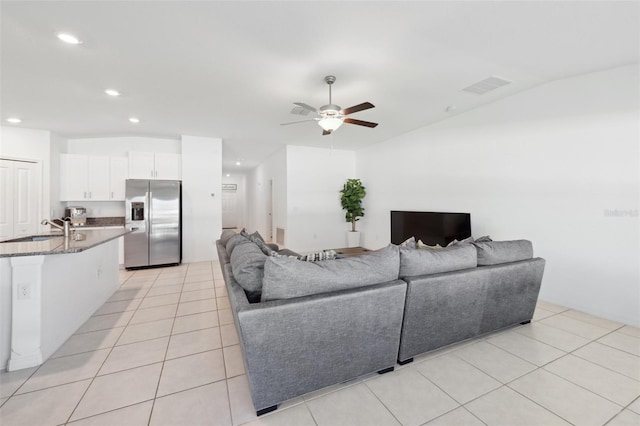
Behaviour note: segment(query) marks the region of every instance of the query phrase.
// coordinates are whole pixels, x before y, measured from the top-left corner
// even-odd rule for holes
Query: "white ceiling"
[[[131,135],[177,138],[182,134],[223,138],[224,171],[248,170],[285,144],[358,149],[551,80],[638,62],[640,57],[639,2],[442,1],[436,2],[241,2],[187,1],[61,2],[1,1],[1,114],[4,126],[9,115],[23,118],[22,127],[50,130],[68,138]],[[375,130],[346,124],[330,136],[321,136],[321,128],[312,122],[288,126],[278,124],[305,118],[290,114],[293,102],[300,101],[317,107],[328,103],[328,89],[322,78],[329,73],[338,76],[333,89],[333,101],[344,108],[370,100],[377,108],[354,114],[354,118],[381,123]],[[481,96],[465,92],[460,89],[495,74],[514,83]],[[76,34],[84,43],[75,47],[61,42],[54,36],[61,31]],[[102,91],[111,87],[123,92],[120,98],[110,98]],[[130,115],[141,118],[137,125],[127,122]],[[452,114],[444,111],[448,105],[458,106]],[[242,167],[233,165],[240,158]]]

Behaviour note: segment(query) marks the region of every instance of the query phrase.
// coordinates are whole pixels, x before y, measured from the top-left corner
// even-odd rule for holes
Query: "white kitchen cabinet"
[[[125,157],[110,157],[110,199],[114,201],[124,201],[125,199],[126,180],[128,177],[128,159]]]
[[[79,154],[60,154],[60,201],[111,201],[124,200],[124,187],[128,169],[126,157],[91,156]]]
[[[133,152],[129,152],[129,178],[134,179],[181,180],[181,154],[165,153]]]
[[[38,170],[38,164],[33,162],[6,160],[2,159],[0,163],[0,240],[36,234],[38,229],[38,203],[39,197],[37,180]]]
[[[110,157],[102,156],[88,156],[88,174],[86,180],[87,184],[88,198],[92,200],[110,200]]]

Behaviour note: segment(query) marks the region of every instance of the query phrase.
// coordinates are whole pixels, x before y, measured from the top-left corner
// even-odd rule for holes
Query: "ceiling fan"
[[[336,80],[335,76],[329,75],[323,79],[329,86],[329,103],[317,109],[303,102],[295,102],[294,104],[306,110],[316,113],[318,117],[308,120],[280,124],[287,125],[311,121],[316,121],[323,130],[322,135],[328,135],[340,127],[344,123],[353,124],[373,128],[379,124],[371,122],[354,119],[346,116],[358,112],[376,107],[369,102],[362,103],[342,110],[338,105],[332,104],[331,87]]]

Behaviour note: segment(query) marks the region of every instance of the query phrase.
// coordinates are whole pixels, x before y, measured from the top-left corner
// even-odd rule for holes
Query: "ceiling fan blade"
[[[343,120],[345,124],[346,123],[358,125],[367,127],[374,128],[379,124],[377,123],[376,123],[365,121],[350,118],[346,118]]]
[[[375,107],[374,105],[369,102],[366,102],[361,104],[353,106],[349,108],[342,110],[343,115],[349,115],[354,113],[357,112]]]
[[[294,102],[294,105],[296,105],[308,110],[312,112],[316,112],[317,114],[317,109],[305,103],[299,102]]]
[[[323,130],[323,131],[322,135],[324,136],[325,135],[329,135],[333,132],[330,130]]]
[[[317,121],[314,119],[308,119],[310,120],[305,120],[293,122],[282,123],[279,125],[283,126],[288,125],[301,123],[313,121]]]

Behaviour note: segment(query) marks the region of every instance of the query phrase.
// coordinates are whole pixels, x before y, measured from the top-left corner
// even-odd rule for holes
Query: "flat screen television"
[[[455,239],[460,240],[467,238],[471,236],[471,222],[469,213],[420,212],[408,211],[391,211],[391,242],[394,244],[399,244],[412,237],[428,245],[438,245],[445,246]]]

